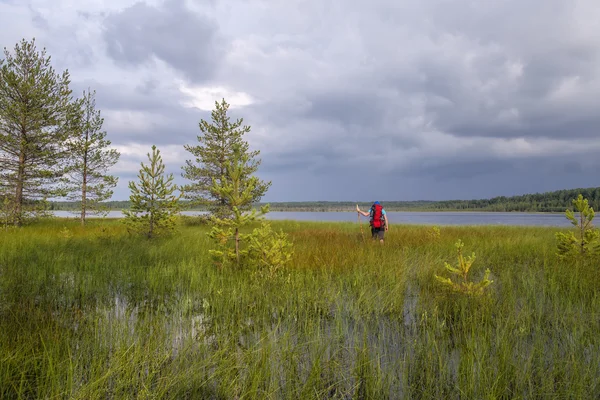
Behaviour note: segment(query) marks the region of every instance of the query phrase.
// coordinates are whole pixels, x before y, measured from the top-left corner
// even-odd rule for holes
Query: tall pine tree
[[[243,135],[252,129],[248,126],[242,126],[243,119],[238,119],[232,123],[227,113],[230,105],[223,99],[221,103],[215,102],[215,109],[211,112],[212,124],[202,119],[199,125],[202,135],[197,136],[199,144],[194,146],[190,145],[184,145],[185,149],[195,156],[195,161],[186,160],[186,164],[181,168],[184,170],[183,177],[194,182],[184,186],[185,198],[190,200],[190,204],[206,206],[213,216],[221,218],[231,218],[234,214],[232,206],[227,197],[214,190],[213,179],[217,181],[218,186],[226,186],[226,168],[233,159],[234,155],[234,149],[239,149],[242,155],[247,155],[249,160],[245,165],[241,174],[240,183],[242,189],[249,184],[249,179],[257,170],[262,160],[254,158],[259,155],[261,151],[254,151],[250,152],[248,143],[243,140]],[[242,207],[241,211],[249,210],[253,203],[258,203],[272,183],[258,180],[252,190],[251,201]]]
[[[102,206],[101,202],[110,199],[113,193],[113,188],[117,185],[118,178],[107,174],[108,169],[118,162],[120,155],[117,150],[109,148],[111,142],[105,139],[106,132],[102,131],[103,119],[95,106],[95,92],[89,90],[83,94],[81,113],[75,134],[67,143],[67,147],[70,158],[70,164],[63,179],[65,184],[64,189],[69,200],[77,203],[78,208],[75,212],[80,215],[81,224],[85,225],[86,215],[91,214],[107,213],[108,208]]]
[[[12,223],[20,227],[28,213],[34,213],[36,202],[57,195],[57,184],[64,171],[66,153],[63,145],[72,130],[72,124],[75,119],[77,104],[72,102],[69,72],[65,71],[61,74],[55,73],[45,49],[38,52],[34,39],[30,42],[23,40],[15,46],[13,55],[4,49],[5,58],[0,61],[0,195],[10,197],[12,206]]]
[[[125,217],[125,222],[131,230],[142,233],[150,238],[173,230],[176,215],[179,211],[179,196],[172,195],[178,187],[172,183],[173,175],[169,175],[166,180],[164,175],[165,169],[159,150],[153,144],[152,149],[152,155],[147,154],[150,164],[149,166],[142,163],[138,176],[139,180],[139,188],[133,180],[128,183],[131,191],[130,200],[131,206],[129,210],[123,210]]]

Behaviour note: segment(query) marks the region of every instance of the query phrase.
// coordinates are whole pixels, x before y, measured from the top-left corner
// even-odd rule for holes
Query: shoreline
[[[472,210],[444,210],[414,209],[410,210],[402,209],[386,209],[387,212],[404,213],[465,213],[514,214],[559,214],[561,215],[565,213],[564,211],[499,211],[478,209]],[[356,213],[356,210],[287,210],[278,209],[274,210],[270,210],[269,213],[283,212],[302,213]],[[73,213],[74,217],[78,215],[79,211],[74,210],[56,209],[49,212],[64,212]],[[182,210],[183,212],[208,213],[208,211],[191,209],[189,210]],[[108,212],[121,212],[129,209],[112,209]]]

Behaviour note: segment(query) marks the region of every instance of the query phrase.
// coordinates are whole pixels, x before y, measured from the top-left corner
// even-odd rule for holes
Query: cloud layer
[[[127,198],[127,180],[133,178],[153,143],[160,147],[170,172],[181,182],[181,164],[190,156],[182,145],[195,143],[200,119],[209,119],[214,101],[224,97],[232,104],[231,117],[241,117],[253,128],[246,138],[254,149],[261,149],[261,178],[274,181],[266,201],[321,200],[392,200],[476,198],[597,185],[594,179],[600,147],[600,118],[595,101],[600,92],[600,3],[592,0],[548,0],[543,6],[532,0],[453,1],[427,0],[416,2],[313,0],[116,1],[32,0],[28,3],[0,0],[0,40],[10,50],[19,39],[32,37],[49,51],[57,69],[70,69],[76,95],[89,87],[94,88],[110,139],[123,154],[115,173],[122,177],[115,198]]]

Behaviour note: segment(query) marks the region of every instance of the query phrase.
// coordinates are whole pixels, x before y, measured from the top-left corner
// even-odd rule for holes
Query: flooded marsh
[[[559,261],[555,255],[554,227],[441,227],[439,239],[432,236],[428,226],[392,226],[384,246],[363,239],[356,223],[272,222],[287,232],[294,243],[294,261],[281,275],[267,280],[249,270],[221,270],[210,264],[207,227],[182,225],[173,237],[149,241],[128,236],[118,221],[94,221],[84,229],[64,219],[0,233],[0,398],[129,398],[284,399],[315,398],[348,399],[377,398],[600,398],[600,314],[600,270],[598,260],[575,264]],[[470,274],[477,281],[489,267],[492,281],[485,296],[470,297],[447,292],[433,277],[445,274],[444,262],[456,263],[455,241],[459,238],[465,243],[465,252],[478,255]]]

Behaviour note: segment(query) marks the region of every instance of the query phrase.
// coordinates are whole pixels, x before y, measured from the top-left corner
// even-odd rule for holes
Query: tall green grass
[[[358,224],[328,223],[272,222],[287,232],[294,243],[295,259],[282,276],[272,280],[261,280],[248,270],[219,270],[211,265],[207,250],[211,246],[204,226],[181,226],[174,237],[151,241],[128,236],[117,221],[92,221],[84,230],[75,221],[57,220],[0,233],[0,398],[70,398],[78,399],[113,398],[302,399],[307,398],[372,399],[401,398],[493,399],[508,398],[600,398],[600,362],[600,269],[597,260],[578,264],[559,262],[555,255],[554,229],[511,227],[441,227],[441,238],[433,239],[427,226],[391,226],[384,247],[361,236]],[[444,261],[455,263],[455,242],[460,237],[465,243],[465,252],[478,255],[470,274],[476,280],[490,267],[493,282],[484,298],[468,298],[446,292],[432,276],[445,274]]]

